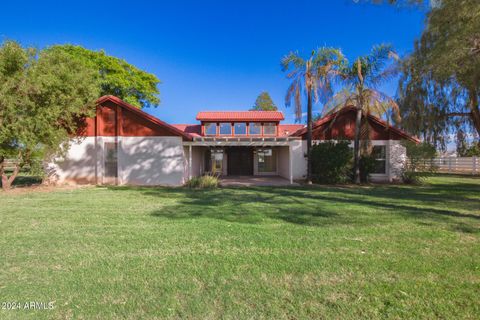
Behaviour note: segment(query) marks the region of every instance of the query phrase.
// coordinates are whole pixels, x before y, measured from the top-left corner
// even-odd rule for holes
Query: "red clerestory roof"
[[[278,111],[204,111],[198,113],[196,119],[202,121],[280,121],[284,120],[284,116],[282,112]]]

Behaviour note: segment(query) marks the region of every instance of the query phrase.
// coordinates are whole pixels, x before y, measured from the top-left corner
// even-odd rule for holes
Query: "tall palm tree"
[[[395,100],[384,93],[378,90],[379,86],[396,75],[398,71],[397,64],[398,57],[394,52],[391,45],[383,45],[374,46],[369,54],[358,58],[352,63],[347,66],[342,72],[342,77],[347,86],[333,97],[330,101],[326,103],[324,110],[324,114],[333,113],[346,106],[352,106],[356,107],[355,131],[354,142],[354,180],[356,184],[360,183],[360,171],[359,164],[361,153],[360,144],[361,132],[362,128],[367,130],[366,135],[368,140],[368,120],[365,124],[362,120],[364,116],[368,114],[372,114],[379,117],[386,117],[388,121],[393,115],[399,121],[399,108]]]
[[[312,135],[312,106],[314,101],[324,103],[328,101],[333,95],[333,83],[344,67],[346,61],[340,49],[323,47],[313,51],[308,59],[304,59],[296,52],[291,52],[284,57],[281,62],[282,70],[287,73],[287,78],[291,80],[285,99],[286,107],[290,106],[293,100],[295,107],[295,113],[297,121],[301,121],[303,108],[302,101],[302,94],[306,94],[307,102],[307,181],[310,185],[312,178],[312,164],[311,157]]]

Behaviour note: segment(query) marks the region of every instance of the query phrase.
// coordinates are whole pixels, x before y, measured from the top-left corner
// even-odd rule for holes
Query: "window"
[[[217,125],[216,123],[205,123],[205,134],[208,135],[216,135]]]
[[[386,146],[382,145],[383,146],[373,146],[372,154],[375,159],[375,168],[373,172],[373,173],[378,174],[385,174],[386,172]]]
[[[246,133],[246,123],[235,123],[234,125],[234,129],[235,135],[245,135]]]
[[[275,173],[276,171],[276,154],[273,149],[261,149],[257,151],[258,161],[258,172],[261,173]]]
[[[104,164],[105,170],[104,177],[107,178],[116,178],[117,176],[117,143],[113,142],[105,142],[104,147]]]
[[[231,135],[232,132],[231,123],[220,123],[220,128],[219,126],[220,134],[221,135]]]
[[[261,127],[262,129],[261,123],[256,123],[254,122],[249,124],[249,134],[252,135],[260,135],[261,133]]]
[[[223,149],[215,149],[211,150],[211,167],[212,173],[217,174],[222,174],[223,162]]]
[[[274,123],[264,123],[264,135],[275,135],[276,133],[276,124]]]

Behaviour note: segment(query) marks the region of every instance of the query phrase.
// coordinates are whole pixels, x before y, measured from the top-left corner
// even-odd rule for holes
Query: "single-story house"
[[[238,176],[273,175],[282,177],[292,182],[306,177],[306,127],[299,124],[282,124],[284,113],[277,111],[228,111],[198,112],[196,124],[169,124],[113,96],[104,96],[97,100],[96,117],[85,119],[84,127],[76,138],[72,139],[70,147],[64,154],[52,160],[47,166],[50,178],[59,183],[72,182],[78,183],[132,185],[167,185],[178,186],[183,184],[190,178],[210,171],[224,176],[233,175]],[[392,181],[400,179],[401,169],[406,158],[405,149],[399,142],[403,139],[419,142],[415,138],[369,114],[370,138],[378,156],[377,170],[371,178],[380,181]],[[355,127],[355,108],[344,108],[336,114],[327,116],[315,122],[313,129],[314,144],[327,140],[353,139]]]

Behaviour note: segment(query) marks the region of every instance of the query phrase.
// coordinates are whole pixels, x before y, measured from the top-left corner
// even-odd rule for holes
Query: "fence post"
[[[449,157],[447,158],[448,160],[448,172],[451,173],[452,162],[451,159],[453,158]]]
[[[473,174],[475,175],[477,171],[477,157],[475,156],[472,157],[473,165]]]

